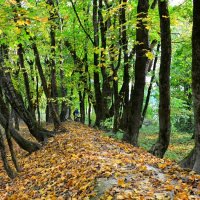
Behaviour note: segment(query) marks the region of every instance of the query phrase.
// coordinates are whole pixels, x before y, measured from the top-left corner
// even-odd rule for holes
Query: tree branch
[[[85,29],[79,17],[74,4],[72,0],[70,0],[71,3],[75,14],[78,20],[80,25],[87,36],[93,45],[94,45],[94,42],[91,37]]]

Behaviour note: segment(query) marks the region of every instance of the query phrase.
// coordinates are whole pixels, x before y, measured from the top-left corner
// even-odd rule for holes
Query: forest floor
[[[50,139],[47,144],[38,151],[28,156],[18,148],[17,150],[19,163],[23,170],[14,180],[9,180],[4,171],[0,160],[0,199],[7,199],[28,200],[32,199],[59,200],[65,199],[74,200],[85,200],[89,199],[94,200],[104,199],[108,200],[137,199],[179,199],[183,200],[192,199],[200,199],[200,176],[191,171],[179,168],[177,164],[167,159],[159,159],[146,152],[144,149],[134,147],[130,145],[105,136],[100,130],[93,129],[81,124],[73,122],[69,122],[64,124],[69,131],[69,133],[60,134]],[[20,129],[25,133],[27,132],[26,128]]]

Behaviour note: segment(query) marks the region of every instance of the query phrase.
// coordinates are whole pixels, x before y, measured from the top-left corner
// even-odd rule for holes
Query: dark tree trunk
[[[2,132],[1,131],[0,129],[0,147],[1,157],[3,162],[4,168],[6,171],[9,177],[13,179],[14,178],[16,177],[16,174],[10,166],[7,159],[5,147],[3,136]]]
[[[149,87],[148,88],[147,95],[145,103],[142,114],[141,123],[141,128],[146,114],[149,103],[151,93],[152,89],[153,83],[155,76],[156,65],[157,63],[159,50],[160,48],[160,44],[158,44],[157,47],[156,55],[154,61],[152,73],[153,73],[151,78]]]
[[[113,84],[114,96],[114,112],[113,131],[115,134],[118,131],[119,127],[119,113],[120,105],[118,91],[118,80],[113,80]],[[114,77],[117,77],[116,73],[115,75],[116,71],[114,74]]]
[[[79,91],[79,95],[80,109],[80,118],[81,116],[80,121],[83,123],[85,123],[85,91],[81,92],[82,91]]]
[[[52,123],[53,121],[51,114],[49,103],[49,102],[47,99],[45,112],[46,116],[46,123]]]
[[[60,117],[61,122],[63,122],[67,119],[66,115],[67,117],[67,112],[68,108],[66,99],[64,99],[62,102],[61,106],[61,110]],[[60,70],[60,74],[61,84],[61,93],[63,98],[68,98],[67,97],[67,91],[64,81],[64,72],[61,68]]]
[[[19,63],[22,70],[23,75],[24,79],[25,88],[26,90],[26,94],[28,102],[28,109],[31,113],[34,118],[36,119],[35,115],[35,111],[33,103],[33,97],[31,93],[29,82],[28,74],[26,70],[26,68],[24,62],[23,48],[22,44],[18,44],[18,48],[17,52],[19,57]]]
[[[47,2],[51,7],[50,11],[49,12],[50,15],[49,20],[51,21],[50,32],[51,50],[50,58],[49,63],[49,64],[51,71],[51,97],[54,101],[52,103],[55,108],[55,109],[58,115],[58,105],[57,101],[58,93],[57,89],[56,72],[56,63],[55,61],[56,57],[56,53],[55,49],[56,45],[55,31],[57,27],[56,20],[59,19],[58,13],[57,9],[56,9],[54,4],[54,0],[47,0]]]
[[[47,139],[48,137],[52,137],[53,135],[52,133],[38,126],[37,122],[35,120],[32,116],[32,115],[25,107],[22,97],[16,90],[13,85],[11,78],[11,76],[7,68],[4,67],[4,59],[7,58],[8,53],[6,48],[3,46],[1,46],[0,52],[0,56],[2,59],[0,63],[1,66],[0,71],[0,78],[1,86],[3,87],[5,95],[9,102],[12,107],[20,117],[25,122],[28,127],[31,134],[39,141],[43,141]]]
[[[121,48],[119,49],[118,62],[118,63],[115,69],[113,59],[111,55],[111,63],[112,61],[111,67],[113,71],[113,94],[114,102],[113,102],[111,107],[109,111],[110,116],[112,116],[114,117],[113,122],[113,132],[116,133],[118,131],[120,123],[120,116],[121,100],[120,96],[118,92],[118,77],[117,73],[120,66],[121,60]]]
[[[19,124],[19,118],[17,114],[13,108],[12,107],[11,116],[14,120],[14,126],[16,130],[19,130],[20,129]],[[12,121],[13,121],[13,120],[12,119]]]
[[[40,99],[39,90],[39,79],[37,74],[36,76],[36,103],[37,115],[37,119],[39,126],[41,123],[40,108],[39,97]]]
[[[180,163],[182,167],[189,168],[199,173],[200,173],[200,97],[200,46],[200,36],[199,38],[200,32],[200,5],[198,0],[193,0],[193,20],[192,41],[192,86],[193,98],[194,116],[195,136],[195,146],[194,148],[186,158]]]
[[[32,116],[30,112],[25,108],[23,100],[20,94],[16,91],[14,87],[9,73],[7,71],[6,74],[2,77],[0,79],[2,80],[5,93],[6,96],[9,102],[12,107],[20,117],[25,122],[28,127],[31,134],[39,141],[43,141],[47,139],[48,137],[52,137],[53,136],[52,133],[44,129],[40,128],[35,120]]]
[[[124,60],[124,64],[123,81],[122,88],[120,92],[120,97],[122,97],[123,101],[123,112],[122,116],[121,123],[120,127],[124,130],[126,130],[128,125],[128,112],[129,106],[128,108],[129,102],[129,80],[130,82],[129,73],[129,65],[128,48],[128,44],[127,33],[126,28],[127,30],[126,23],[126,8],[127,0],[120,0],[120,3],[123,3],[122,7],[120,10],[120,19],[119,19],[121,27],[120,34],[121,34],[120,43],[122,47],[123,51]]]
[[[9,128],[10,134],[11,136],[20,147],[26,151],[30,153],[31,153],[40,149],[41,145],[37,143],[29,141],[25,139],[21,136],[17,130],[11,127]],[[6,129],[8,123],[8,114],[7,116],[8,111],[7,110],[4,101],[3,103],[1,96],[0,99],[0,106],[1,104],[0,113],[0,123],[3,128]]]
[[[90,97],[88,95],[88,125],[91,126],[91,106]]]
[[[102,114],[102,95],[100,85],[100,81],[99,72],[97,72],[97,71],[99,67],[99,57],[97,53],[94,53],[94,64],[95,68],[97,68],[94,73],[94,80],[95,98],[95,103],[94,107],[96,116],[95,126],[99,127],[103,117]],[[98,7],[97,0],[93,0],[93,18],[94,36],[94,48],[99,48],[99,43],[98,18]]]
[[[99,6],[98,13],[100,25],[101,44],[101,49],[102,49],[99,63],[101,67],[102,81],[102,109],[102,120],[105,120],[109,115],[109,100],[112,94],[111,88],[110,85],[110,81],[106,70],[106,66],[105,59],[106,61],[105,55],[105,51],[107,46],[106,35],[107,30],[106,23],[104,23],[103,14],[102,16],[103,5],[102,0],[99,0]]]
[[[147,72],[150,72],[153,64],[153,59],[151,60],[152,59],[148,59],[146,69],[145,73],[146,72],[147,75]],[[153,55],[153,51],[157,43],[157,40],[153,40],[150,45],[149,50]]]
[[[168,147],[170,140],[171,125],[170,122],[170,75],[171,53],[171,39],[170,22],[170,18],[168,10],[168,2],[166,1],[159,0],[158,2],[160,19],[161,41],[161,59],[159,77],[159,94],[160,92],[159,99],[159,136],[158,140],[155,145],[153,145],[150,151],[152,154],[162,158],[164,155]]]
[[[91,120],[91,116],[92,106],[92,102],[91,104],[92,100],[93,96],[92,97],[91,90],[91,84],[90,73],[88,70],[88,83],[89,85],[88,90],[89,88],[88,95],[88,124],[90,127],[92,122]]]
[[[34,142],[31,142],[23,138],[18,132],[18,131],[11,127],[9,129],[11,137],[12,137],[21,148],[30,153],[31,153],[40,149],[40,145]],[[7,106],[4,101],[3,99],[3,95],[0,87],[0,123],[5,130],[8,125],[9,121],[8,122],[9,115],[8,111]]]
[[[135,74],[135,81],[134,88],[130,104],[130,107],[128,115],[128,129],[124,136],[124,140],[125,140],[136,146],[138,145],[138,141],[139,131],[141,119],[143,101],[144,97],[145,77],[145,70],[147,63],[148,59],[145,54],[147,53],[148,45],[148,31],[146,28],[147,23],[146,25],[145,19],[146,19],[148,15],[149,1],[147,0],[139,0],[138,2],[137,13],[137,24],[136,37],[136,41],[138,41],[138,43],[136,46],[136,53]]]
[[[14,151],[13,144],[11,137],[10,130],[9,125],[10,127],[10,117],[8,113],[8,115],[7,122],[5,130],[5,133],[6,137],[10,152],[12,160],[16,170],[18,171],[16,172],[20,172],[21,170],[18,163],[16,156]]]
[[[68,117],[67,114],[68,110],[67,95],[67,87],[65,81],[65,73],[63,69],[63,64],[64,64],[62,60],[63,60],[62,51],[63,47],[62,49],[62,43],[61,40],[59,44],[60,58],[60,84],[61,94],[63,99],[61,104],[60,121],[62,122],[66,121],[67,117]],[[62,30],[62,19],[60,19],[61,23],[60,22],[61,32]]]
[[[41,145],[37,143],[29,141],[25,139],[21,136],[17,130],[11,127],[10,128],[10,134],[11,136],[20,147],[26,151],[30,153],[31,153],[40,149]],[[8,123],[7,118],[7,116],[5,116],[5,111],[4,113],[1,109],[0,112],[0,122],[1,126],[5,129]],[[1,113],[3,112],[4,114]]]
[[[35,60],[36,65],[39,73],[42,84],[43,89],[48,102],[49,108],[50,109],[54,124],[54,126],[56,130],[60,128],[61,127],[61,123],[58,115],[56,111],[55,105],[51,102],[53,101],[49,101],[50,96],[51,97],[50,93],[48,89],[47,82],[45,77],[44,74],[40,60],[39,52],[38,51],[37,47],[35,43],[32,43],[32,47],[34,52]]]
[[[34,152],[40,149],[41,147],[41,145],[37,143],[30,141],[27,140],[22,137],[18,131],[11,127],[10,128],[10,132],[11,136],[19,146],[20,147],[24,150],[27,151],[30,155],[33,151]],[[4,128],[2,121],[1,120],[1,124]],[[1,118],[1,113],[0,115],[0,120]]]

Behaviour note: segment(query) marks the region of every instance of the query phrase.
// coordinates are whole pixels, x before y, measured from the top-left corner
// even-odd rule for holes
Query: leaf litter
[[[200,176],[191,171],[181,169],[176,163],[166,159],[160,159],[153,156],[141,148],[136,148],[129,144],[104,136],[103,132],[75,122],[67,122],[65,125],[69,133],[59,134],[49,140],[48,144],[44,146],[38,151],[33,153],[29,156],[19,155],[19,162],[23,169],[14,180],[9,180],[6,175],[0,161],[0,199],[12,200],[16,199],[25,200],[36,199],[40,200],[44,199],[61,200],[67,199],[72,200],[96,200],[101,199],[110,200],[133,199],[173,199],[175,200],[200,199]]]

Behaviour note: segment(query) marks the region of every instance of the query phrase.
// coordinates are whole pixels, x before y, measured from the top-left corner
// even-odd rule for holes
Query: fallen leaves
[[[200,199],[200,176],[179,168],[176,164],[168,160],[159,159],[139,148],[135,148],[129,144],[116,141],[114,139],[102,136],[101,132],[78,123],[69,123],[65,125],[71,133],[58,135],[50,140],[47,145],[40,150],[27,157],[21,157],[19,160],[23,170],[15,180],[11,181],[7,178],[1,167],[0,170],[0,199],[55,199],[62,200],[66,199],[75,200],[85,200],[90,199],[94,200],[103,199],[109,200],[134,199]],[[0,166],[2,167],[1,161]]]

